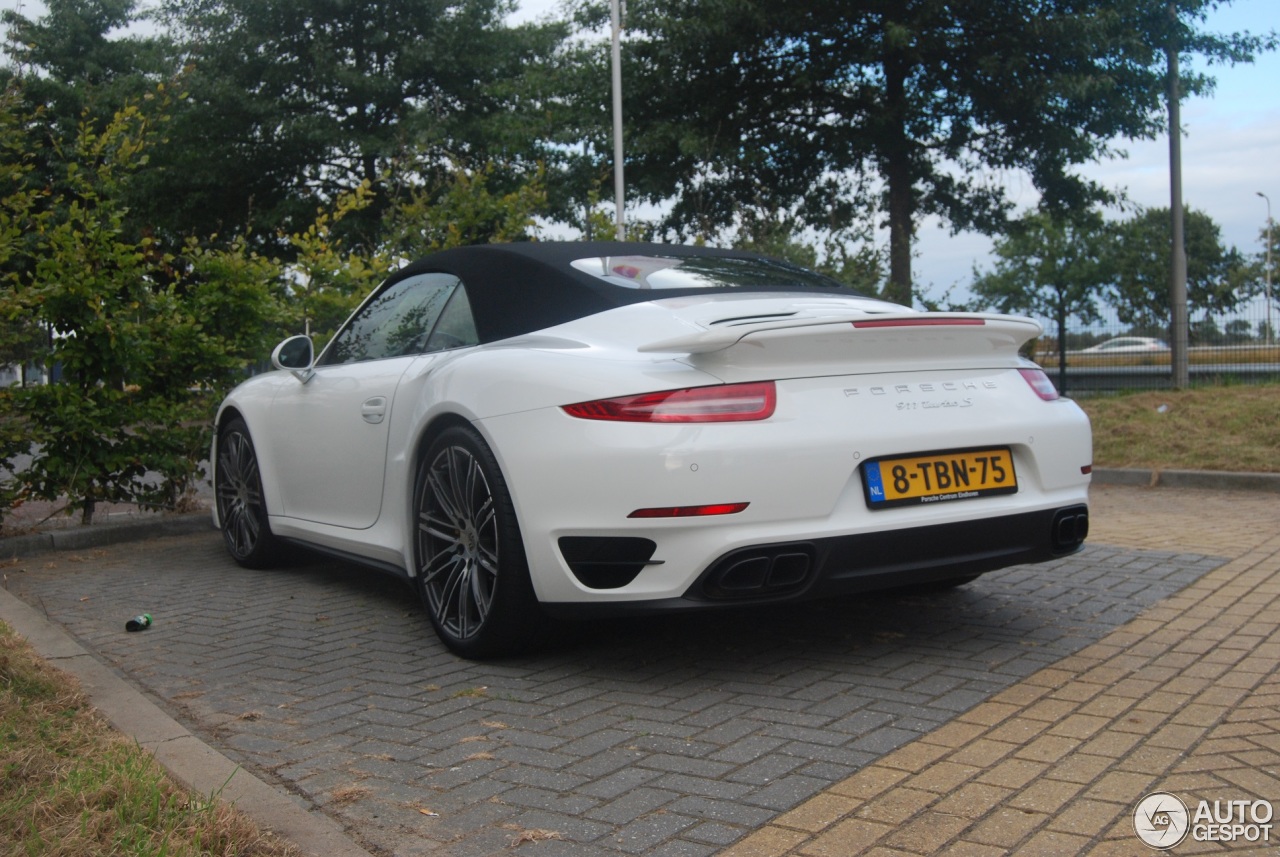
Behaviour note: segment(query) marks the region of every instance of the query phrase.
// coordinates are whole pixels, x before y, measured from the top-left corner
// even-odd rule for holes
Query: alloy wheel
[[[456,640],[467,640],[482,630],[492,608],[499,568],[499,522],[493,493],[480,462],[469,450],[457,444],[442,448],[429,465],[417,506],[418,576],[423,597],[438,627]]]

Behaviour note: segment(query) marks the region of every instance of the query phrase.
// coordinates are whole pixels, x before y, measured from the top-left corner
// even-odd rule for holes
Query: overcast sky
[[[1271,52],[1251,65],[1211,69],[1219,84],[1212,97],[1187,100],[1182,106],[1184,203],[1208,214],[1221,226],[1224,242],[1250,254],[1262,251],[1260,233],[1266,223],[1266,202],[1256,194],[1260,191],[1271,197],[1273,217],[1280,218],[1280,56]],[[969,283],[973,266],[987,267],[990,241],[975,233],[952,236],[934,220],[920,225],[914,272],[923,292],[937,298],[950,286]],[[1124,187],[1133,201],[1145,207],[1169,207],[1169,149],[1167,136],[1154,141],[1124,145],[1129,157],[1090,167],[1084,171],[1109,187]],[[1204,26],[1208,31],[1264,33],[1280,27],[1280,4],[1273,0],[1237,0],[1214,13]],[[522,0],[514,20],[540,17],[557,9],[558,0]],[[1012,177],[1015,201],[1024,207],[1035,204],[1036,195],[1028,185],[1025,194],[1017,194],[1018,178]]]

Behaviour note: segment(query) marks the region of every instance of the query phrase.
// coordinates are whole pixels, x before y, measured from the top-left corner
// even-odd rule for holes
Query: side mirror
[[[289,338],[277,345],[271,356],[272,363],[277,369],[288,370],[302,383],[307,383],[314,374],[312,367],[314,362],[314,344],[308,335],[298,335]]]

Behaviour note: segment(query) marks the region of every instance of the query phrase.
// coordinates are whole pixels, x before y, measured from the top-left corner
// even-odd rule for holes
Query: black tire
[[[270,529],[256,452],[246,425],[240,418],[228,421],[218,435],[215,493],[220,528],[229,551],[236,563],[248,568],[266,568],[278,563],[281,553],[281,545]]]
[[[531,582],[520,532],[508,490],[495,458],[481,437],[467,427],[449,427],[433,440],[419,464],[414,496],[414,556],[416,588],[440,640],[454,653],[470,659],[497,657],[530,649],[542,620]]]

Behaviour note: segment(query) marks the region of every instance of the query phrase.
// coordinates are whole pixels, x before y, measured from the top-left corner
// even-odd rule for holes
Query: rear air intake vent
[[[561,537],[558,542],[561,553],[573,574],[583,585],[593,589],[617,589],[630,584],[648,564],[658,564],[651,561],[657,546],[652,540],[635,537]]]

